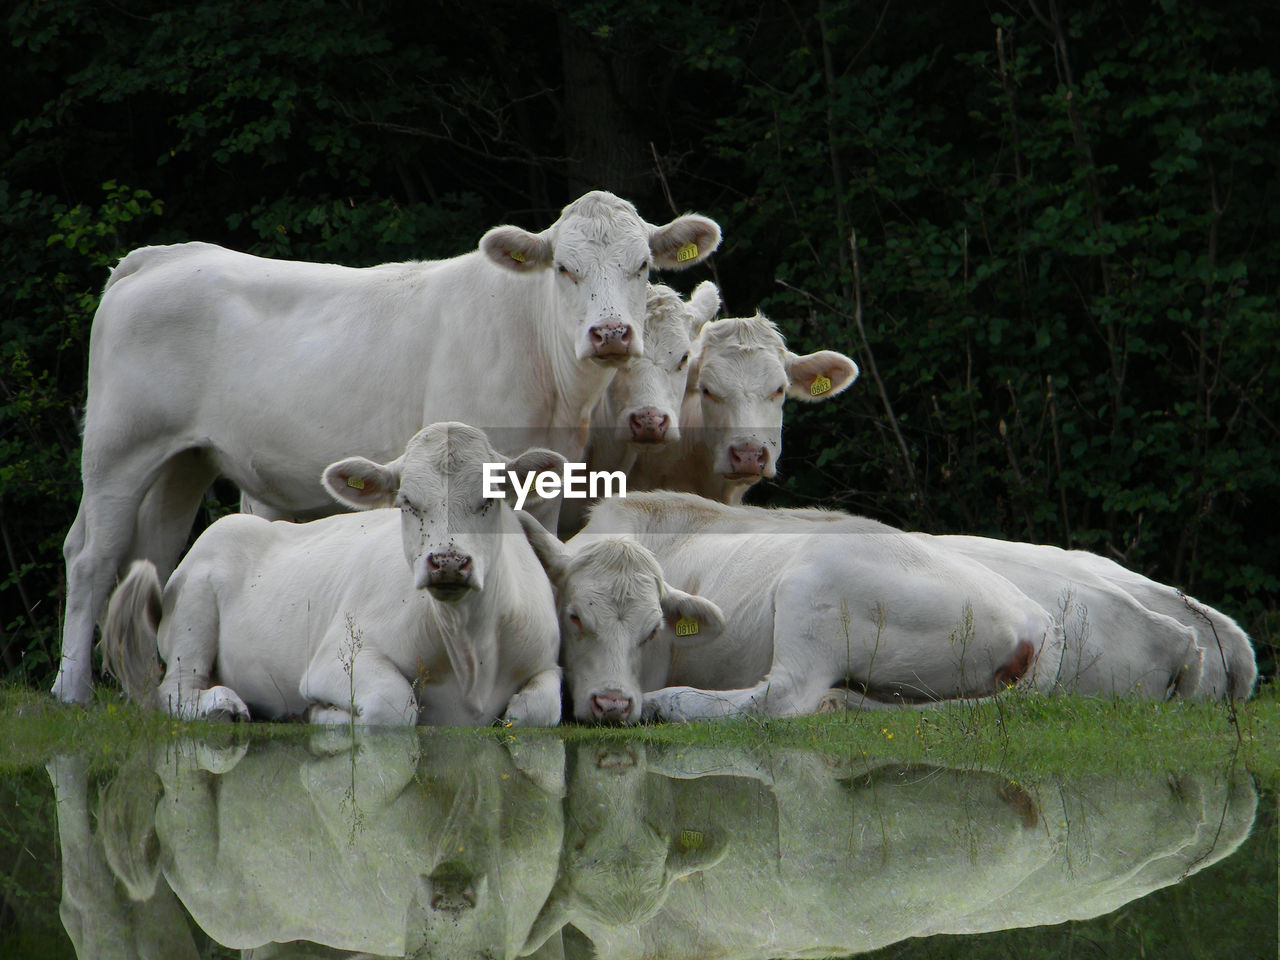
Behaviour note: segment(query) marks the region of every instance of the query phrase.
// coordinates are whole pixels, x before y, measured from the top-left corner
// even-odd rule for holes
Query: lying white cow
[[[183,717],[273,718],[307,713],[314,722],[378,724],[483,724],[498,719],[537,725],[557,724],[561,712],[556,615],[551,589],[509,506],[481,496],[481,463],[504,461],[480,431],[462,424],[441,422],[416,433],[401,457],[385,465],[356,457],[334,463],[324,472],[324,486],[345,504],[358,509],[396,505],[399,509],[340,515],[301,525],[236,514],[217,521],[199,538],[162,591],[154,566],[139,560],[111,598],[103,630],[104,660],[131,696]],[[516,473],[560,467],[564,459],[549,450],[530,450],[505,465]],[[157,689],[157,654],[168,666]]]
[[[673,587],[664,579],[661,566],[649,550],[628,537],[608,537],[584,543],[576,553],[569,552],[532,517],[522,512],[520,520],[555,590],[560,623],[565,679],[575,720],[582,722],[631,724],[641,720],[642,693],[666,685],[675,635],[697,633],[702,641],[718,636],[724,624],[724,615],[715,603]]]
[[[1057,548],[974,536],[931,536],[920,534],[930,542],[975,560],[1006,578],[1058,619],[1064,648],[1055,660],[1056,668],[1038,671],[1040,690],[1059,689],[1090,695],[1135,694],[1152,698],[1195,697],[1200,689],[1202,663],[1208,660],[1192,628],[1147,607],[1111,581],[1098,577],[1082,562],[1074,567],[1064,562],[1067,552]]]
[[[1247,699],[1251,694],[1257,679],[1256,655],[1249,637],[1236,621],[1217,610],[1181,593],[1175,588],[1143,576],[1103,556],[1085,550],[1069,550],[1047,545],[1028,546],[1036,551],[1038,562],[1071,576],[1096,575],[1123,589],[1149,610],[1170,617],[1195,631],[1198,642],[1204,652],[1199,694],[1207,698]]]
[[[336,512],[314,480],[327,464],[349,453],[389,460],[423,424],[450,418],[505,431],[494,440],[509,450],[541,445],[580,461],[589,417],[618,363],[643,352],[642,327],[649,269],[683,268],[706,258],[719,244],[720,230],[712,220],[689,214],[658,228],[641,219],[632,205],[608,193],[592,192],[566,207],[557,222],[539,234],[504,225],[485,233],[478,250],[452,259],[362,268],[263,259],[200,242],[138,249],[122,259],[108,281],[91,330],[80,509],[64,544],[68,583],[62,659],[53,692],[63,700],[88,700],[93,626],[118,575],[132,558],[150,558],[165,577],[177,561],[206,487],[219,474],[237,483],[254,512],[273,518],[311,517]]]
[[[780,454],[784,400],[789,397],[811,402],[827,400],[846,389],[858,376],[858,366],[846,356],[828,349],[800,356],[788,350],[776,325],[758,313],[755,317],[722,319],[704,325],[694,344],[681,416],[682,436],[662,450],[639,457],[629,476],[629,490],[666,489],[693,492],[725,503],[740,504],[748,488],[761,479],[775,476]]]
[[[566,546],[526,525],[533,546],[559,588],[562,625],[576,613],[582,621],[581,636],[565,630],[562,659],[577,697],[618,698],[608,690],[644,690],[644,716],[675,720],[743,714],[794,715],[814,712],[831,705],[856,708],[995,694],[1027,675],[1044,644],[1053,645],[1051,616],[1002,577],[976,563],[868,519],[818,511],[782,511],[719,504],[690,494],[655,492],[600,502],[583,531]],[[608,582],[603,568],[587,565],[596,543],[619,537],[635,540],[658,560],[665,582],[714,602],[724,614],[723,634],[676,622],[674,633],[687,642],[645,651],[646,631],[587,629],[582,606],[564,584]],[[606,672],[582,666],[588,651],[611,668]],[[612,612],[605,606],[593,618],[607,622]],[[607,657],[597,648],[611,646]]]
[[[646,352],[618,370],[592,414],[589,440],[584,454],[588,473],[599,471],[631,471],[639,454],[663,449],[666,445],[679,440],[681,409],[685,394],[692,341],[702,327],[715,316],[720,304],[719,292],[713,283],[707,280],[697,286],[687,302],[676,291],[664,285],[650,284],[643,333]],[[558,525],[562,536],[570,536],[583,526],[588,505],[584,500],[569,499],[562,505]]]

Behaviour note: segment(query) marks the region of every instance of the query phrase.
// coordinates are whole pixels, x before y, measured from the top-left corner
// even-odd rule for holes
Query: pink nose
[[[471,586],[472,557],[452,549],[444,551],[432,553],[426,557],[427,579],[425,586],[429,589],[454,590]]]
[[[736,474],[762,475],[768,464],[769,455],[767,449],[759,445],[750,443],[742,443],[729,446],[729,454],[730,472]]]
[[[592,326],[588,332],[594,356],[603,357],[615,357],[626,356],[630,351],[632,332],[630,326],[619,321],[611,321]]]
[[[590,699],[590,708],[593,720],[599,723],[624,723],[630,715],[633,701],[621,691],[616,689],[609,689],[593,695]]]
[[[665,437],[671,418],[652,407],[648,407],[631,414],[629,419],[631,428],[632,440],[639,443],[661,443],[665,441]]]

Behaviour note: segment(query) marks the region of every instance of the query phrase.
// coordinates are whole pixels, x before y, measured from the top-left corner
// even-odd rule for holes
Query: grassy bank
[[[1021,776],[1044,774],[1105,774],[1243,764],[1263,785],[1280,787],[1280,695],[1269,685],[1254,699],[1233,709],[1221,703],[1153,703],[1139,700],[1009,695],[981,702],[948,704],[933,709],[837,714],[783,721],[746,718],[721,722],[605,729],[568,725],[549,734],[572,740],[757,748],[773,745],[809,748],[874,761],[922,763],[1016,771]],[[110,765],[123,759],[137,743],[195,735],[219,740],[252,737],[307,737],[305,725],[264,723],[241,727],[179,722],[122,702],[117,693],[99,688],[94,703],[85,708],[61,705],[39,690],[0,686],[0,771],[39,765],[58,752],[80,752]],[[471,732],[476,736],[547,736],[547,732],[487,728]]]

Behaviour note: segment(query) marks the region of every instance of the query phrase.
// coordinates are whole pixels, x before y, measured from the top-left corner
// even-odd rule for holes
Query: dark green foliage
[[[1274,674],[1280,537],[1280,438],[1275,171],[1280,160],[1277,83],[1269,41],[1280,28],[1280,13],[1256,4],[1106,3],[879,4],[856,0],[723,3],[712,12],[665,0],[615,0],[497,7],[319,0],[94,3],[88,0],[29,0],[10,5],[0,138],[0,600],[3,667],[43,682],[56,647],[62,573],[59,546],[78,502],[77,453],[89,324],[108,266],[134,245],[200,238],[263,254],[359,264],[460,254],[498,221],[543,227],[582,181],[628,194],[651,221],[694,208],[719,219],[726,237],[714,268],[731,315],[765,309],[798,349],[839,348],[859,359],[864,378],[838,401],[789,411],[781,479],[753,500],[835,504],[911,528],[993,534],[1091,548],[1188,590],[1239,618],[1258,640],[1264,675]],[[567,89],[565,77],[598,77],[600,90]]]

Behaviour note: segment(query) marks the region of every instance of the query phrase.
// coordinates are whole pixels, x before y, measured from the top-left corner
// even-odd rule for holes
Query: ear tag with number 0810
[[[676,622],[675,629],[675,634],[681,637],[695,635],[699,633],[699,622],[695,619],[688,619],[682,617]]]

